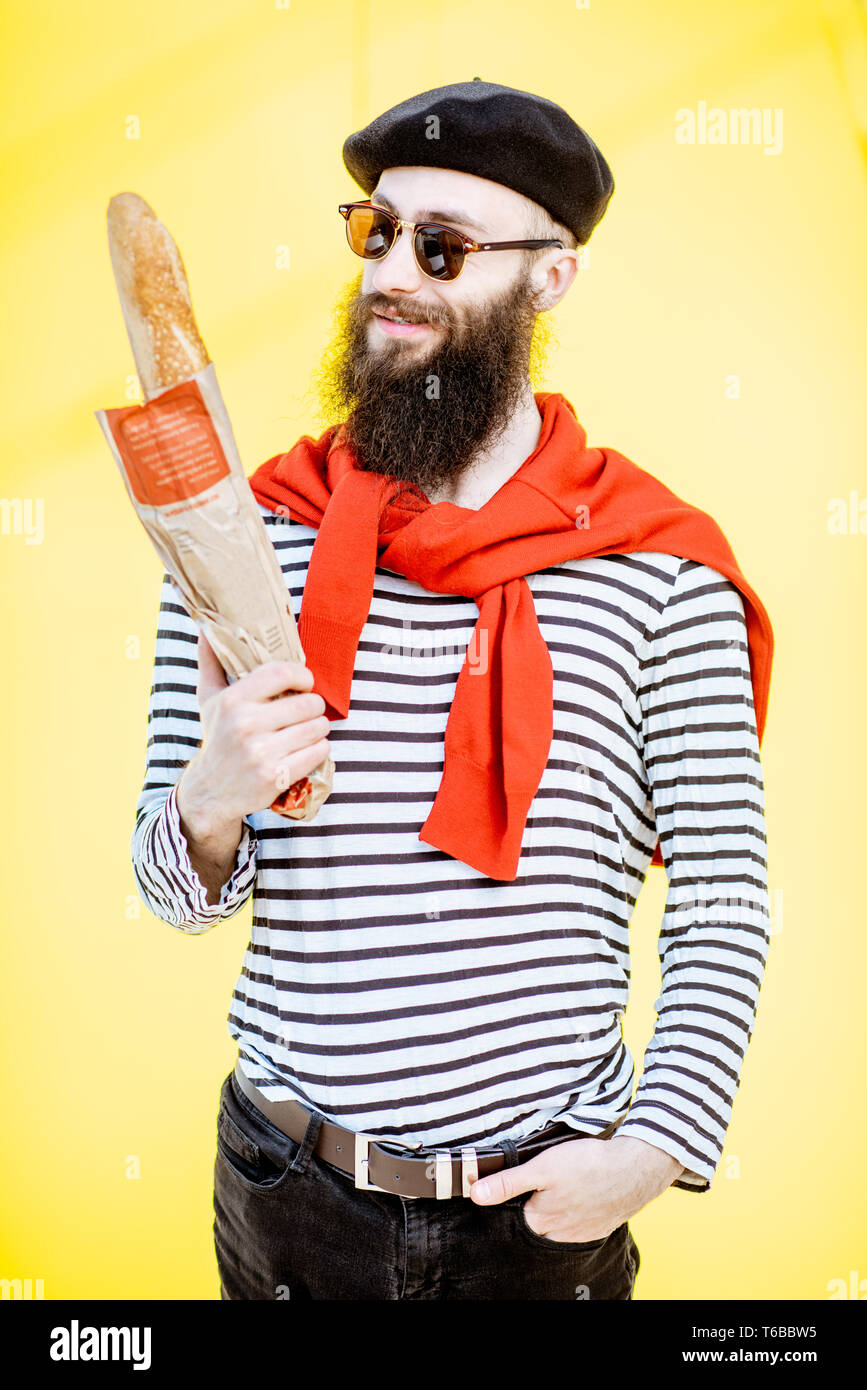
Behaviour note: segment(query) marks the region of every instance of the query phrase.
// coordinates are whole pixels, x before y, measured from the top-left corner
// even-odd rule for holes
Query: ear
[[[579,250],[553,248],[538,255],[538,262],[531,274],[531,283],[535,292],[534,307],[540,312],[553,308],[565,295],[572,283],[578,270]]]

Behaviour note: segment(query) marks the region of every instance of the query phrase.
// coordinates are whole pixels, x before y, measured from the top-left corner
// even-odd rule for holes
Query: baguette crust
[[[183,262],[175,242],[147,202],[132,191],[113,196],[108,205],[107,218],[109,248],[123,314],[145,400],[164,390],[190,378],[209,364],[210,359],[197,327]]]

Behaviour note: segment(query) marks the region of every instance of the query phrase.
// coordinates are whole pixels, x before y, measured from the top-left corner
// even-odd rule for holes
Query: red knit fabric
[[[260,503],[319,530],[309,560],[298,630],[316,690],[325,699],[330,719],[346,719],[359,637],[369,612],[377,563],[433,591],[474,597],[480,611],[469,652],[487,652],[487,663],[463,662],[445,732],[444,773],[419,839],[497,879],[515,880],[527,815],[546,765],[553,733],[553,669],[524,576],[568,560],[614,553],[658,551],[708,564],[736,585],[744,600],[758,738],[764,733],[773,653],[773,632],[768,614],[742,574],[723,532],[708,514],[684,501],[650,474],[613,449],[590,447],[570,402],[560,393],[535,393],[542,421],[538,447],[479,510],[442,502],[433,505],[388,477],[359,469],[339,425],[315,440],[305,435],[289,451],[265,461],[248,480]],[[589,508],[589,526],[575,524],[582,507]],[[658,842],[651,863],[663,863]]]

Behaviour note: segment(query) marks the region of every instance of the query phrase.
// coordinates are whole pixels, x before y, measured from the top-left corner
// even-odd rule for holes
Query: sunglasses
[[[384,258],[392,248],[405,226],[411,234],[414,256],[419,270],[427,277],[437,281],[453,281],[461,275],[468,253],[517,249],[537,250],[555,246],[563,248],[563,242],[557,239],[537,240],[519,240],[485,243],[478,243],[451,227],[435,223],[413,224],[397,217],[385,209],[373,205],[368,201],[340,205],[339,210],[346,222],[347,241],[354,252],[364,259],[375,260]]]

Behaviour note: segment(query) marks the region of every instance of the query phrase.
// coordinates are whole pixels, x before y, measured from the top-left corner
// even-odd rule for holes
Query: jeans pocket
[[[566,1252],[591,1252],[599,1250],[618,1233],[619,1228],[611,1232],[608,1236],[586,1242],[565,1242],[553,1239],[538,1233],[531,1228],[527,1221],[524,1208],[526,1203],[533,1194],[528,1192],[523,1198],[520,1204],[515,1209],[519,1233],[527,1240],[544,1248]]]
[[[226,1078],[221,1092],[217,1123],[217,1158],[235,1181],[249,1191],[268,1196],[282,1189],[291,1171],[291,1166],[301,1146],[270,1124],[246,1097],[238,1097],[230,1077]]]

